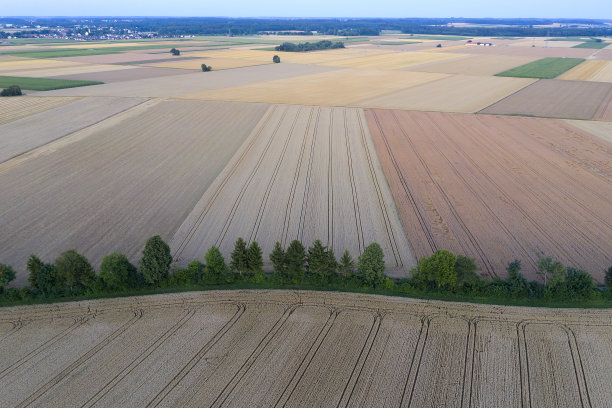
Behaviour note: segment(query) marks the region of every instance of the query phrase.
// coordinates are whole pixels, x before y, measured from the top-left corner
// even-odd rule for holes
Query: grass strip
[[[94,81],[78,80],[57,79],[49,78],[16,77],[16,76],[0,76],[0,88],[6,88],[10,86],[16,85],[23,89],[30,90],[42,91],[58,89],[78,87],[85,86],[102,84],[103,82]]]

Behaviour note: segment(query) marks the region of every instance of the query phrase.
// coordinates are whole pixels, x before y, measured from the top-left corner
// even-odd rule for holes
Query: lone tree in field
[[[245,242],[242,238],[238,238],[235,243],[235,247],[231,255],[230,267],[233,273],[243,274],[248,270],[247,261],[247,247]]]
[[[21,96],[22,92],[20,87],[16,85],[12,85],[14,86],[9,86],[8,88],[4,89],[0,92],[0,96],[4,97],[15,96]]]
[[[8,286],[9,283],[13,280],[14,280],[16,275],[14,271],[11,266],[3,264],[0,263],[0,293],[4,292],[4,287]]]
[[[100,269],[100,277],[106,287],[114,291],[124,290],[131,287],[135,287],[137,282],[137,268],[132,264],[129,261],[125,255],[118,253],[113,253],[103,258]]]
[[[162,239],[159,235],[155,235],[147,240],[145,247],[142,253],[143,255],[140,261],[140,266],[141,272],[146,283],[151,284],[156,284],[167,277],[172,259],[170,248]]]
[[[345,250],[340,260],[338,267],[338,271],[341,275],[345,277],[349,277],[353,275],[355,268],[355,264],[348,250]]]
[[[270,255],[270,260],[273,266],[273,273],[278,277],[282,278],[287,276],[287,258],[286,253],[279,242],[276,242],[273,250]]]
[[[263,253],[259,245],[255,240],[250,245],[247,251],[247,269],[252,273],[258,273],[263,272]]]
[[[180,54],[180,50],[176,49],[177,48],[172,48],[170,51],[171,54],[175,56],[179,56]]]
[[[225,279],[228,269],[225,260],[220,251],[215,245],[209,249],[205,255],[205,259],[206,267],[205,277],[208,282],[215,283],[223,283]]]
[[[280,57],[278,55],[274,55],[273,58],[273,63],[280,63],[281,61],[280,62]]]
[[[204,64],[201,64],[201,68],[203,72],[207,72],[212,70],[212,66]]]
[[[96,279],[95,272],[86,257],[73,250],[68,250],[61,254],[55,261],[55,274],[59,283],[69,288],[71,292],[79,293],[87,289],[92,287]]]
[[[286,252],[287,268],[287,272],[288,276],[292,281],[296,283],[302,281],[305,275],[306,256],[306,252],[304,247],[301,242],[297,240],[293,240],[288,247]]]
[[[383,283],[384,279],[384,269],[385,271],[384,255],[380,245],[376,243],[372,243],[366,247],[363,253],[359,256],[357,268],[358,274],[364,281],[368,285],[375,287]]]

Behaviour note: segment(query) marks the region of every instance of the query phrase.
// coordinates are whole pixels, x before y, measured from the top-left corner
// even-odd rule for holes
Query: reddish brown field
[[[604,269],[612,265],[612,179],[611,144],[581,131],[562,121],[545,119],[381,110],[366,110],[366,116],[377,151],[417,258],[428,256],[437,249],[446,249],[475,258],[482,273],[504,276],[507,263],[518,258],[528,279],[535,279],[536,265],[539,254],[555,258],[567,265],[588,270],[598,282],[603,280]]]

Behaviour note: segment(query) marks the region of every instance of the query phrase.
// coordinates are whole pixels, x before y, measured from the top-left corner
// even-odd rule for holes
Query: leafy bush
[[[204,64],[201,64],[201,68],[203,72],[208,72],[212,70],[212,66]]]
[[[67,287],[71,293],[78,294],[82,293],[92,288],[96,280],[96,276],[93,268],[86,257],[73,250],[69,250],[62,253],[55,261],[55,268],[56,286]]]
[[[125,255],[118,253],[113,253],[103,258],[102,261],[99,275],[104,285],[104,287],[112,291],[120,291],[136,287],[138,282],[137,269],[133,264],[131,264]]]
[[[176,49],[177,48],[172,48],[170,51],[170,53],[174,56],[179,56],[180,54],[180,50]]]
[[[225,260],[220,251],[216,246],[212,246],[207,252],[205,256],[205,260],[206,264],[205,274],[204,278],[206,282],[215,284],[224,283],[228,270]]]
[[[159,235],[155,235],[147,240],[142,253],[143,255],[140,261],[140,269],[146,283],[154,285],[166,278],[167,278],[172,258],[169,246],[165,243]]]
[[[273,63],[280,63],[281,61],[280,62],[280,57],[278,55],[274,55],[273,58]]]
[[[379,244],[375,243],[371,243],[358,258],[357,273],[368,286],[377,287],[383,283],[385,266],[383,252]]]
[[[0,293],[2,293],[5,286],[6,287],[13,280],[14,280],[16,275],[15,272],[11,266],[0,263]]]
[[[0,93],[0,96],[4,97],[15,96],[21,96],[22,92],[20,87],[16,85],[12,85],[7,88],[3,89]]]

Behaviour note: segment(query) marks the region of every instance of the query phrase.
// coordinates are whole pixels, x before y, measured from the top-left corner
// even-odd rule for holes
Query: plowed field
[[[428,256],[437,249],[445,249],[475,257],[482,273],[503,276],[508,262],[519,258],[527,277],[535,279],[537,257],[541,254],[555,258],[567,265],[588,270],[599,282],[603,281],[604,266],[612,264],[612,187],[611,145],[562,121],[541,119],[375,110],[367,110],[366,115],[377,150],[416,256]]]
[[[201,259],[206,250],[216,244],[228,258],[238,237],[242,237],[248,242],[257,240],[267,258],[277,240],[286,247],[292,239],[298,239],[308,246],[317,238],[340,254],[347,248],[356,258],[370,242],[378,242],[383,249],[389,276],[407,276],[408,269],[416,265],[410,245],[397,215],[393,200],[377,160],[362,110],[354,108],[328,108],[284,105],[272,106],[239,151],[207,191],[175,235],[170,244],[179,265],[185,265],[193,259]]]
[[[3,407],[50,406],[115,407],[253,407],[379,407],[383,406],[454,407],[493,407],[556,406],[606,408],[611,400],[610,381],[612,318],[607,310],[574,310],[479,306],[467,304],[419,301],[368,295],[275,291],[221,291],[92,301],[4,309],[0,319],[0,403]]]

